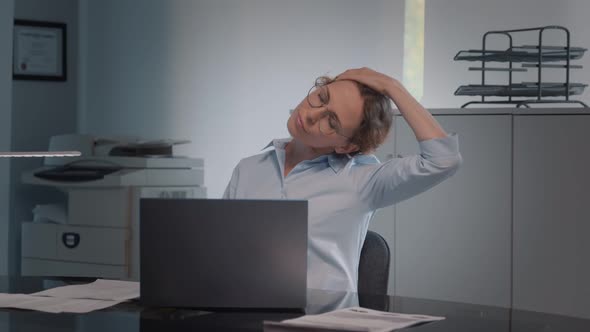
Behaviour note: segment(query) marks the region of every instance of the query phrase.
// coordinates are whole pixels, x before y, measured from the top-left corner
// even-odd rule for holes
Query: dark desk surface
[[[262,320],[273,320],[277,321],[297,317],[301,315],[296,313],[266,312],[206,312],[197,310],[164,308],[145,308],[134,302],[126,302],[113,307],[86,314],[54,314],[14,309],[0,309],[0,331],[28,332],[33,331],[82,331],[86,332],[107,331],[263,331]],[[307,313],[320,313],[336,309],[358,305],[374,309],[405,313],[416,313],[440,316],[446,316],[445,320],[409,328],[408,331],[426,332],[590,332],[590,320],[570,317],[487,306],[393,296],[359,295],[355,293],[333,292],[309,290]],[[54,280],[38,278],[12,278],[0,277],[0,293],[31,293],[50,287],[65,285]]]

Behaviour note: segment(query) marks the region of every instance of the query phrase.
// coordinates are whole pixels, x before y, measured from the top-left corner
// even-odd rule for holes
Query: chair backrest
[[[363,294],[387,294],[390,260],[390,249],[385,239],[377,233],[372,231],[368,231],[362,248],[359,265],[358,282],[358,293]]]

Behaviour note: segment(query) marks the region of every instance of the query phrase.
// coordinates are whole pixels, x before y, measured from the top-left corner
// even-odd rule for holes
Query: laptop
[[[168,199],[154,199],[140,199],[140,302],[147,306],[172,307],[246,309],[304,309],[306,305],[307,267],[308,201],[282,200]]]

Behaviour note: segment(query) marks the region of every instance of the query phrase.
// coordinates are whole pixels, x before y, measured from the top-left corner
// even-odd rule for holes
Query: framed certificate
[[[47,22],[24,20],[14,20],[13,41],[13,79],[28,80],[66,81],[67,77],[66,42],[66,23]]]

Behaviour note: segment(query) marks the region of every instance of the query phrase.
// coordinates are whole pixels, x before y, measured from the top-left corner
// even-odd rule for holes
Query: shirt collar
[[[320,156],[313,160],[313,162],[324,162],[327,160],[328,164],[335,173],[338,173],[348,162],[352,160],[353,165],[374,164],[379,164],[380,162],[378,158],[373,154],[358,154],[354,156],[332,153],[332,154]],[[284,138],[280,139],[274,139],[269,142],[262,150],[266,149],[272,146],[277,150],[282,150],[284,151],[286,144],[292,140],[292,138]]]
[[[285,149],[286,144],[292,140],[292,138],[284,138],[280,139],[274,139],[269,142],[262,150],[264,150],[270,147],[270,146],[274,146],[276,150],[277,149]]]
[[[311,161],[315,163],[323,162],[327,162],[331,169],[336,173],[338,173],[352,158],[347,155],[343,155],[334,153],[331,154],[320,156]],[[284,150],[287,143],[293,139],[291,138],[283,138],[281,139],[274,139],[269,142],[262,150],[266,149],[272,146],[277,150]]]
[[[373,154],[358,154],[353,157],[353,163],[356,164],[379,164],[380,162],[378,158]]]

